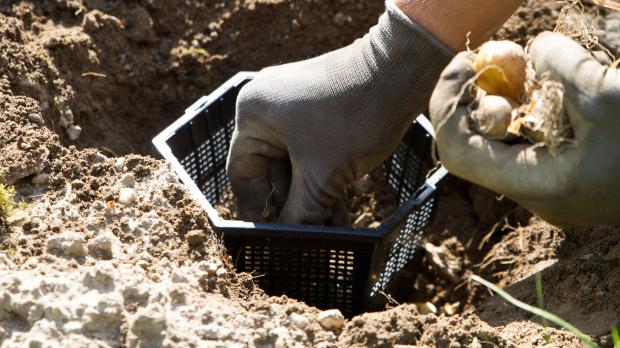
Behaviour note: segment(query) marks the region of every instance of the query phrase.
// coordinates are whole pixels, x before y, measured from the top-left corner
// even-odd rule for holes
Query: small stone
[[[381,222],[377,221],[375,221],[371,223],[368,227],[368,228],[372,229],[376,229],[380,227],[381,226]]]
[[[136,183],[134,176],[130,173],[126,173],[121,179],[121,181],[120,181],[123,186],[129,188],[134,188]]]
[[[226,278],[228,275],[228,271],[224,268],[218,268],[216,272],[216,276],[219,278]]]
[[[97,201],[93,204],[93,208],[100,211],[106,208],[106,204],[102,201]]]
[[[6,334],[6,330],[4,328],[0,327],[0,339],[3,339],[4,338]]]
[[[363,326],[365,322],[363,321],[365,320],[360,317],[355,317],[353,320],[353,325],[357,327],[361,327]]]
[[[90,269],[84,277],[84,283],[87,287],[100,290],[113,288],[114,284],[114,280],[113,275],[115,273],[115,269],[111,265],[104,263],[97,264],[97,269]]]
[[[49,174],[45,173],[41,173],[41,174],[36,175],[31,179],[32,184],[37,185],[47,185],[49,182]]]
[[[303,315],[294,312],[289,315],[289,319],[292,325],[297,328],[304,330],[305,328],[309,326],[310,322],[308,318]]]
[[[167,326],[165,315],[165,310],[159,304],[151,304],[147,307],[139,310],[130,326],[130,332],[140,338],[143,342],[156,341],[163,339]]]
[[[69,135],[70,140],[74,141],[78,139],[81,134],[82,130],[82,129],[80,126],[76,125],[70,125],[66,130],[68,137]]]
[[[88,156],[87,160],[89,164],[105,163],[105,162],[108,158],[103,154],[99,152],[95,153],[95,154]]]
[[[85,255],[84,240],[83,236],[77,233],[73,232],[64,232],[60,234],[50,237],[47,242],[47,248],[48,253],[56,255],[62,255],[70,257],[80,257]]]
[[[345,319],[340,310],[336,309],[331,309],[333,310],[328,310],[320,312],[317,317],[318,321],[322,328],[326,330],[337,330],[342,328],[345,323]]]
[[[171,276],[171,281],[175,283],[185,283],[189,282],[188,278],[187,277],[181,270],[177,269],[174,269]]]
[[[43,125],[44,124],[44,120],[43,119],[40,115],[36,114],[29,114],[28,117],[29,120],[34,123],[39,125]]]
[[[124,171],[125,169],[125,160],[122,158],[117,158],[114,164],[115,169],[119,171]]]
[[[187,294],[186,293],[183,289],[179,288],[174,288],[169,292],[171,299],[177,303],[185,303],[186,301]]]
[[[95,257],[100,258],[110,258],[112,255],[113,247],[115,236],[106,233],[96,237],[89,242],[87,247],[90,254]]]
[[[353,222],[352,227],[355,228],[364,228],[370,225],[374,220],[372,213],[363,213]]]
[[[206,271],[210,274],[215,274],[219,268],[217,264],[213,263],[208,263],[206,269]]]
[[[429,302],[416,302],[415,304],[418,309],[418,312],[423,315],[430,314],[437,314],[437,309],[435,305]]]
[[[445,303],[442,307],[442,313],[447,314],[445,315],[451,316],[455,315],[460,305],[460,302],[457,302],[452,304],[448,303]]]
[[[138,197],[135,191],[131,188],[125,187],[120,190],[119,197],[119,203],[123,204],[127,206],[131,205],[138,200]]]
[[[8,217],[6,218],[6,222],[10,225],[14,225],[26,220],[27,219],[29,215],[26,211],[22,210],[17,210],[12,214]]]
[[[42,348],[43,346],[43,341],[37,338],[34,338],[30,340],[28,346],[30,348]]]
[[[191,247],[195,247],[198,246],[207,241],[207,238],[203,230],[193,230],[188,232],[186,236],[188,243]]]

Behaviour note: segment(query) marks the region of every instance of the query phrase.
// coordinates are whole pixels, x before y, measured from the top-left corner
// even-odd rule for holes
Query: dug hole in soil
[[[383,1],[320,0],[308,2],[286,0],[204,1],[135,0],[131,1],[74,0],[10,1],[0,3],[0,163],[2,183],[15,185],[19,205],[11,216],[0,219],[0,347],[138,347],[176,346],[345,347],[441,346],[446,347],[580,346],[578,338],[558,328],[545,329],[536,317],[512,307],[465,277],[472,272],[501,285],[524,302],[536,304],[534,274],[541,270],[547,308],[575,325],[604,346],[611,346],[609,328],[620,319],[620,228],[586,228],[562,229],[546,224],[514,204],[491,193],[452,178],[442,187],[442,199],[430,233],[425,240],[422,260],[411,268],[409,280],[402,282],[401,305],[346,320],[343,326],[327,331],[316,318],[320,310],[288,298],[268,296],[254,285],[251,274],[237,274],[209,225],[205,212],[195,204],[166,163],[152,158],[151,138],[174,120],[197,98],[209,92],[235,73],[310,57],[345,45],[364,34],[384,9]],[[523,44],[541,30],[553,29],[560,5],[553,1],[528,1],[497,35]],[[620,24],[618,15],[601,13],[601,40],[613,49]]]

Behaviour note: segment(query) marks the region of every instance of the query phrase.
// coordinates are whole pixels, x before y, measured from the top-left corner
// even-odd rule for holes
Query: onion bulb
[[[500,96],[487,95],[481,98],[477,110],[471,115],[480,133],[488,137],[498,139],[504,139],[508,134],[508,129],[512,121],[512,110],[517,107],[517,104],[507,98]]]
[[[519,101],[525,92],[527,60],[523,48],[519,45],[510,41],[489,41],[481,46],[479,51],[474,61],[475,70],[480,74],[476,84],[488,94],[493,95],[505,96],[515,101]]]

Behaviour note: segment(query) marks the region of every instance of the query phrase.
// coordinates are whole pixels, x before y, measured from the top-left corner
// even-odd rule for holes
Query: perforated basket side
[[[368,268],[374,244],[352,243],[340,241],[306,238],[284,238],[225,236],[226,244],[231,246],[229,251],[238,270],[252,273],[257,277],[253,280],[269,294],[285,294],[293,298],[300,299],[319,308],[338,308],[347,316],[363,312],[366,308],[364,290],[367,284]]]
[[[431,220],[436,207],[436,192],[433,182],[440,180],[446,175],[446,171],[442,168],[436,173],[432,183],[427,180],[426,175],[433,167],[434,163],[430,157],[433,130],[430,124],[424,124],[424,119],[418,118],[406,134],[391,157],[383,164],[388,178],[388,183],[398,192],[399,208],[390,220],[383,223],[390,228],[384,235],[375,252],[371,274],[374,281],[370,287],[370,298],[377,297],[381,291],[385,291],[395,275],[416,258],[416,252]]]
[[[190,121],[177,130],[176,134],[168,140],[168,144],[181,165],[209,202],[218,202],[226,188],[231,184],[226,172],[226,162],[230,141],[234,128],[234,119],[236,99],[239,91],[247,80],[222,94],[219,98],[210,102],[207,108],[201,111]]]

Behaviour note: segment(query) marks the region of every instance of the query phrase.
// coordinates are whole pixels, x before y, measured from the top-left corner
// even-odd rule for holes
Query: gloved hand
[[[502,194],[518,202],[551,223],[563,226],[593,224],[618,224],[620,220],[620,133],[620,75],[616,69],[610,69],[602,65],[577,43],[558,33],[543,33],[534,40],[529,51],[534,68],[538,74],[550,72],[550,79],[563,83],[565,89],[564,100],[564,110],[573,128],[576,144],[552,156],[546,147],[535,147],[528,144],[509,145],[503,142],[490,140],[471,130],[468,121],[468,106],[474,98],[467,92],[460,100],[456,111],[452,114],[452,106],[464,84],[475,75],[472,63],[474,53],[460,53],[442,74],[431,100],[430,107],[431,118],[436,129],[439,154],[444,165],[455,175]]]
[[[452,52],[426,31],[413,22],[392,3],[387,3],[387,10],[367,35],[346,47],[309,60],[264,69],[240,91],[237,106],[236,124],[228,159],[227,167],[241,218],[258,222],[265,207],[271,204],[280,210],[279,222],[298,224],[325,224],[345,225],[349,218],[343,193],[345,186],[377,167],[391,154],[415,117],[425,109],[439,75],[452,56]]]

